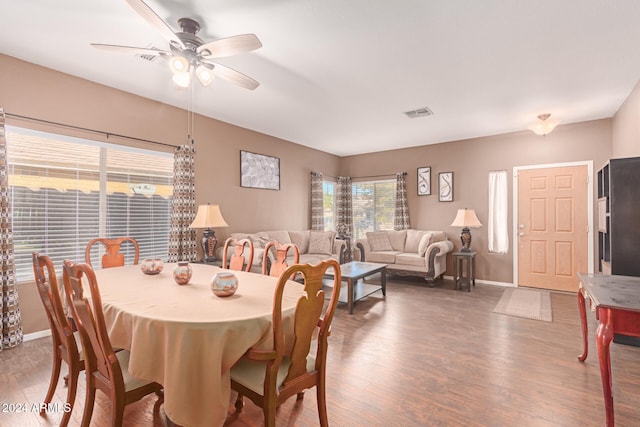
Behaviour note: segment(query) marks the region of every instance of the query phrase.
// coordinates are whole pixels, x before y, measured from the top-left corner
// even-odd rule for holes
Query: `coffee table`
[[[349,315],[353,313],[353,306],[355,302],[379,290],[382,291],[383,296],[386,296],[386,264],[354,261],[341,265],[341,280],[347,282],[347,290],[346,301],[344,299],[344,293],[341,293],[339,301],[347,302]],[[362,282],[358,283],[358,280],[368,277],[379,272],[381,275],[380,285],[371,284]],[[324,276],[327,278],[334,278],[334,275],[329,273]]]

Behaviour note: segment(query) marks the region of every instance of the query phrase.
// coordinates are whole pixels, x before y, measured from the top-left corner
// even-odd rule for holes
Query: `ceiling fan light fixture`
[[[172,79],[174,83],[178,86],[183,88],[187,88],[189,86],[191,79],[190,73],[188,71],[184,72],[174,73]]]
[[[170,58],[169,64],[171,69],[174,74],[187,72],[189,69],[189,61],[183,56],[177,55]]]
[[[551,133],[554,129],[560,122],[556,120],[549,120],[550,115],[552,114],[547,113],[543,114],[537,115],[538,121],[532,124],[528,128],[538,135],[543,136]]]
[[[201,64],[196,67],[196,75],[198,79],[203,86],[207,86],[211,84],[214,80],[215,76],[212,69],[204,64]]]

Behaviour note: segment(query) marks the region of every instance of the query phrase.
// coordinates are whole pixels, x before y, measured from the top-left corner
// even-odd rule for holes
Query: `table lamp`
[[[201,245],[203,253],[202,263],[215,262],[215,250],[217,243],[215,232],[212,228],[217,227],[228,227],[228,225],[222,216],[219,205],[205,204],[207,205],[199,205],[196,217],[189,227],[196,229],[200,228],[205,229],[201,241]]]
[[[469,227],[481,227],[482,225],[478,219],[474,210],[475,209],[459,209],[455,218],[450,226],[463,227],[460,237],[461,237],[462,247],[461,252],[470,252],[471,234]]]

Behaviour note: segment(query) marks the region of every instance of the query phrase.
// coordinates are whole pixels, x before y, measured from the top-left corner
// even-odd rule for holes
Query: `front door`
[[[555,290],[576,292],[578,288],[576,273],[587,271],[588,261],[588,223],[587,200],[589,188],[587,165],[581,165],[536,169],[523,169],[518,172],[518,285]]]

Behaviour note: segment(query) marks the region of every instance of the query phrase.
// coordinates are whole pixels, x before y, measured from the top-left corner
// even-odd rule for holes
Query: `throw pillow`
[[[392,251],[393,249],[387,233],[386,231],[379,231],[377,232],[367,232],[366,235],[367,240],[372,251]]]
[[[428,247],[431,243],[431,241],[433,234],[428,232],[422,236],[418,248],[418,253],[420,256],[424,256],[426,252]]]
[[[276,241],[284,244],[285,243],[291,243],[290,237],[288,231],[282,230],[278,231],[270,231],[266,232],[270,240]]]
[[[247,237],[254,243],[254,248],[264,248],[269,241],[270,241],[269,236],[266,232],[260,232],[252,234],[251,234]]]
[[[407,234],[406,230],[397,231],[395,230],[391,230],[386,232],[392,247],[396,251],[404,251]]]
[[[407,237],[405,245],[405,249],[404,252],[409,253],[418,253],[419,244],[422,237],[426,232],[422,230],[418,230],[409,229],[407,232]]]
[[[309,249],[307,253],[314,254],[324,254],[331,255],[331,250],[332,244],[331,237],[333,233],[329,232],[319,231],[310,231]]]
[[[309,242],[310,236],[308,230],[301,231],[289,231],[289,235],[292,243],[298,246],[300,254],[308,253],[309,247]]]

